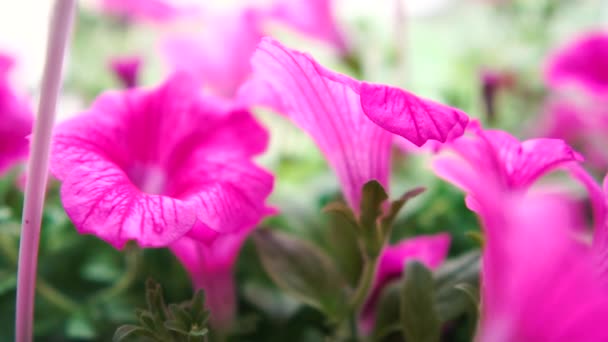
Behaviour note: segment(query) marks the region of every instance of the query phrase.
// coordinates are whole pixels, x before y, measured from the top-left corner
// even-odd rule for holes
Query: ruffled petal
[[[467,114],[459,110],[430,100],[426,100],[404,90],[384,85],[362,82],[360,87],[361,105],[366,115],[377,124],[389,131],[407,139],[416,145],[421,147],[427,140],[434,140],[445,142],[463,134],[468,122]]]
[[[129,239],[133,239],[143,246],[164,246],[186,234],[204,241],[214,240],[220,232],[236,231],[253,225],[273,211],[264,204],[273,187],[273,176],[256,166],[250,159],[266,149],[268,134],[253,118],[250,113],[241,109],[233,109],[208,97],[202,97],[188,79],[177,75],[158,88],[150,90],[132,90],[106,93],[97,100],[89,111],[61,124],[56,128],[52,146],[51,171],[62,183],[62,199],[67,211],[80,232],[93,233],[119,248]]]
[[[364,115],[360,105],[359,97],[348,82],[356,81],[324,69],[308,55],[289,49],[269,38],[264,38],[253,57],[254,79],[242,89],[255,89],[257,85],[269,91],[263,96],[256,97],[265,99],[265,104],[290,118],[293,122],[310,135],[319,147],[336,173],[348,202],[352,208],[358,209],[363,185],[368,181],[374,179],[387,187],[390,158],[391,134],[378,127]],[[244,98],[249,94],[241,94]]]
[[[527,140],[521,143],[506,132],[494,130],[480,131],[480,136],[488,142],[494,149],[504,169],[509,185],[514,188],[521,188],[530,186],[538,178],[554,169],[564,165],[570,162],[579,162],[583,161],[583,157],[575,151],[562,140],[544,138]]]
[[[512,192],[525,191],[540,177],[558,168],[567,166],[582,161],[582,156],[575,151],[562,140],[545,138],[528,140],[520,143],[517,139],[506,132],[495,130],[484,130],[475,122],[469,126],[469,131],[475,134],[461,137],[448,144],[449,148],[457,154],[459,158],[441,156],[434,163],[434,170],[441,177],[461,188],[466,192],[474,197],[489,184]],[[474,204],[475,200],[470,198],[469,203]]]
[[[136,241],[141,247],[163,247],[174,241],[192,229],[196,221],[196,205],[174,198],[158,195],[152,195],[143,193],[132,184],[127,176],[112,163],[102,160],[98,160],[74,169],[63,183],[61,190],[61,198],[65,210],[77,229],[82,234],[93,234],[120,250],[130,240]]]

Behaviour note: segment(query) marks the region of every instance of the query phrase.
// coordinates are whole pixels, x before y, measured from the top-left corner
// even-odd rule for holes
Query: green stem
[[[80,307],[78,303],[72,300],[60,292],[42,278],[39,276],[36,285],[36,289],[39,294],[48,302],[53,304],[57,307],[68,313],[72,313],[78,311]]]
[[[361,277],[360,277],[358,286],[352,298],[351,303],[351,309],[353,313],[357,314],[360,310],[364,302],[367,297],[372,284],[376,269],[377,258],[371,259],[367,258],[364,262],[364,264]]]

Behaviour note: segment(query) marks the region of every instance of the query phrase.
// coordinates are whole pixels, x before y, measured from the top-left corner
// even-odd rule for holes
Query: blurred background
[[[551,52],[586,32],[608,28],[608,0],[334,0],[330,10],[349,48],[338,54],[332,45],[276,22],[265,23],[264,34],[273,35],[292,48],[310,53],[323,65],[365,80],[396,85],[418,94],[462,109],[488,126],[506,130],[521,138],[545,135],[539,128],[544,121],[551,95],[543,78],[544,65]],[[120,252],[92,237],[78,235],[62,210],[56,184],[52,183],[49,192],[41,243],[36,328],[37,338],[42,341],[84,340],[108,341],[117,325],[134,320],[133,309],[143,305],[143,282],[148,277],[160,279],[169,299],[180,300],[191,297],[191,287],[187,275],[168,251],[128,249]],[[66,64],[64,89],[59,101],[58,120],[64,120],[87,108],[102,91],[124,87],[110,67],[110,61],[118,57],[136,57],[141,60],[139,84],[146,87],[158,84],[174,69],[162,44],[175,37],[197,37],[214,28],[211,13],[232,13],[245,7],[264,8],[273,1],[208,0],[165,0],[173,6],[186,9],[187,14],[171,20],[159,20],[157,14],[133,18],[110,11],[101,5],[101,0],[81,0]],[[338,184],[312,141],[283,118],[273,113],[255,112],[271,133],[271,147],[259,161],[278,176],[272,201],[283,212],[266,224],[322,242],[326,221],[319,213],[320,209],[339,192]],[[324,324],[320,315],[278,292],[261,270],[251,246],[247,244],[243,250],[237,271],[241,312],[236,340],[269,341],[318,341],[323,334]],[[397,228],[395,240],[407,235],[448,230],[453,234],[452,256],[461,253],[475,245],[464,233],[478,228],[475,218],[466,210],[460,192],[436,179],[429,169],[429,154],[415,152],[406,142],[395,147],[392,193],[396,194],[418,185],[427,186],[428,192],[406,210],[399,224],[411,228],[401,236]],[[51,0],[1,0],[0,5],[0,51],[15,58],[16,66],[10,77],[15,88],[30,100],[33,108],[37,102],[44,56]],[[0,179],[0,341],[12,340],[15,290],[15,268],[22,196],[18,183],[21,171],[17,169]],[[213,41],[217,49],[232,48],[220,34]],[[599,176],[605,169],[598,167],[596,171]]]

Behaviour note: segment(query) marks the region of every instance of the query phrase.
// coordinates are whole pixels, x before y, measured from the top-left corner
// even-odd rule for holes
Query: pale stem
[[[32,340],[33,327],[34,299],[36,281],[37,261],[40,232],[41,220],[47,181],[51,137],[57,100],[60,89],[63,59],[74,16],[75,6],[75,0],[56,0],[53,9],[50,23],[45,67],[42,79],[41,92],[37,116],[34,124],[27,173],[27,180],[25,192],[19,255],[16,312],[16,342],[28,342]]]

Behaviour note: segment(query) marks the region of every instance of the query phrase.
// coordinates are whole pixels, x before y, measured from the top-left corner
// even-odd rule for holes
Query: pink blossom
[[[256,9],[246,8],[239,11],[223,13],[214,13],[206,16],[206,30],[194,37],[177,36],[169,38],[163,42],[161,48],[163,55],[172,69],[188,73],[197,78],[199,82],[217,94],[231,99],[238,88],[251,72],[250,58],[262,36],[261,22],[262,16]]]
[[[344,55],[348,54],[349,48],[333,14],[332,6],[335,1],[329,0],[276,0],[273,6],[270,10],[270,16],[284,23],[288,26],[302,33],[325,42],[333,46]]]
[[[183,237],[172,243],[169,247],[190,274],[195,288],[205,290],[206,304],[211,313],[211,319],[214,327],[221,329],[228,329],[234,321],[236,310],[236,291],[234,282],[233,269],[240,249],[245,240],[255,226],[251,225],[233,233],[220,234],[216,239],[208,243],[203,243],[188,237]]]
[[[482,264],[482,314],[476,340],[480,342],[497,342],[518,341],[525,342],[548,341],[558,342],[581,341],[608,341],[608,332],[605,328],[608,315],[608,293],[600,280],[589,248],[574,236],[576,231],[567,226],[562,213],[566,212],[562,202],[544,197],[511,197],[505,193],[495,192],[489,187],[480,201],[484,227],[487,232]]]
[[[132,88],[138,85],[139,72],[141,67],[142,61],[141,57],[137,56],[124,56],[120,57],[116,57],[112,58],[109,62],[109,66],[118,80],[120,80],[122,84],[125,88]]]
[[[450,236],[446,233],[443,233],[430,236],[421,236],[405,240],[397,244],[385,247],[380,256],[378,264],[378,268],[371,291],[361,313],[361,326],[365,332],[369,332],[373,328],[375,316],[375,308],[380,297],[382,291],[390,282],[400,278],[404,269],[405,265],[408,261],[416,260],[421,262],[427,267],[435,269],[441,265],[447,256],[450,242]]]
[[[567,85],[574,85],[582,88],[592,94],[600,96],[605,95],[608,90],[608,33],[599,31],[587,33],[566,44],[551,55],[546,64],[545,69],[545,75],[546,83],[552,88],[558,88]]]
[[[34,117],[32,110],[28,101],[14,90],[9,81],[9,74],[15,61],[7,55],[0,54],[0,115],[2,123],[0,126],[0,176],[18,162],[24,160],[27,156],[29,148],[29,143],[27,137],[31,134]]]
[[[337,175],[348,204],[358,211],[362,186],[370,180],[375,179],[387,189],[390,160],[391,134],[370,120],[389,121],[387,111],[394,113],[397,119],[389,124],[394,131],[419,145],[430,139],[445,140],[450,132],[467,119],[465,114],[452,116],[452,110],[447,107],[418,97],[397,88],[357,81],[347,76],[330,71],[321,66],[309,55],[289,49],[271,38],[264,38],[252,59],[254,77],[241,88],[239,99],[245,103],[265,105],[286,116],[312,137]]]
[[[144,247],[166,246],[188,233],[190,237],[206,240],[220,233],[236,231],[254,224],[270,210],[263,204],[272,189],[273,177],[254,164],[250,159],[265,150],[268,138],[266,131],[255,121],[248,111],[235,108],[229,110],[210,98],[201,96],[193,82],[184,77],[176,76],[157,88],[149,90],[141,89],[108,92],[100,96],[86,112],[61,124],[56,128],[52,146],[51,171],[62,182],[61,195],[64,208],[80,233],[94,234],[119,249],[129,240],[134,240]]]
[[[504,191],[517,192],[524,192],[539,178],[550,171],[582,161],[584,159],[563,141],[558,139],[532,139],[521,142],[506,132],[498,130],[483,130],[478,123],[473,123],[468,127],[471,134],[455,140],[449,144],[450,149],[454,151],[459,158],[447,157],[441,157],[435,160],[433,167],[436,173],[441,177],[464,190],[468,194],[467,203],[471,209],[475,209],[478,194],[483,191],[487,183],[495,184]]]

